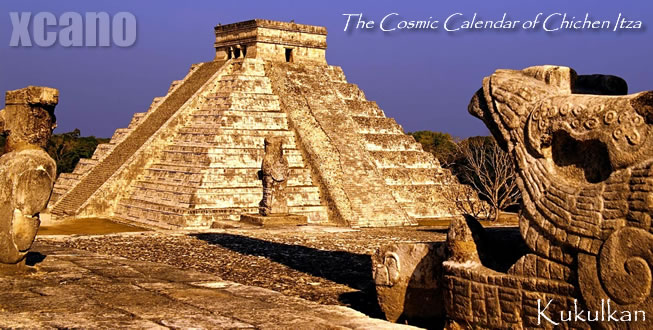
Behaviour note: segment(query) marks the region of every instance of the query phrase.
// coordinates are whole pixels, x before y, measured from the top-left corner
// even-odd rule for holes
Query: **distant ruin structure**
[[[43,149],[56,126],[54,112],[59,94],[55,88],[30,86],[25,88],[6,92],[5,109],[0,111],[0,133],[8,133],[6,151],[0,158],[0,265],[18,265],[23,264],[35,238],[40,224],[39,214],[47,205],[50,198],[56,176],[56,163]]]
[[[470,324],[475,328],[618,328],[651,329],[653,325],[652,267],[653,263],[653,238],[651,223],[653,212],[653,91],[629,94],[624,79],[612,76],[578,76],[570,67],[538,66],[520,70],[499,70],[483,80],[483,86],[472,99],[468,111],[484,121],[498,141],[512,157],[517,167],[519,185],[523,196],[523,217],[520,221],[521,236],[530,250],[505,272],[499,272],[484,265],[479,259],[474,229],[459,219],[453,223],[448,235],[449,260],[443,263],[446,306],[449,328],[460,328]],[[580,321],[575,315],[582,312]]]
[[[128,128],[117,129],[109,144],[100,144],[91,159],[81,159],[73,173],[60,175],[48,210],[55,217],[112,217],[149,226],[169,228],[210,226],[214,221],[239,220],[241,214],[256,214],[264,194],[257,174],[264,156],[264,137],[284,138],[283,151],[288,163],[288,179],[284,189],[289,212],[307,217],[309,223],[326,223],[356,227],[416,225],[420,220],[452,216],[450,204],[442,195],[445,182],[457,182],[447,171],[391,118],[387,118],[375,102],[369,101],[356,85],[348,83],[341,68],[326,64],[326,31],[324,27],[257,19],[215,27],[215,61],[193,65],[186,78],[173,82],[166,96],[155,98],[148,112],[135,114]]]

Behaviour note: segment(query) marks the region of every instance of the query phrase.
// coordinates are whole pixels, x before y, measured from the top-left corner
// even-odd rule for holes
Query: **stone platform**
[[[307,217],[305,216],[294,214],[271,214],[267,216],[263,216],[258,214],[242,214],[239,221],[259,226],[291,225],[304,225],[308,224]]]
[[[297,298],[289,297],[275,291],[224,281],[211,274],[182,270],[165,265],[100,255],[73,249],[56,248],[36,243],[28,258],[28,264],[34,265],[35,271],[22,275],[0,274],[0,328],[231,328],[252,328],[273,329],[286,328],[341,329],[399,329],[408,327],[370,318],[354,310],[340,306],[323,305]]]

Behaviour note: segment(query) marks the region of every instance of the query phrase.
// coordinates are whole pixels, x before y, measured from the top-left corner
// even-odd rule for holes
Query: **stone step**
[[[434,219],[446,217],[450,217],[455,216],[456,210],[452,206],[454,205],[445,200],[441,200],[439,203],[435,204],[413,203],[400,203],[401,206],[408,215],[414,219]]]
[[[378,107],[377,102],[358,99],[352,99],[350,100],[345,100],[346,103],[353,117],[354,116],[377,117],[385,117],[384,112]]]
[[[143,177],[140,181],[148,182],[154,184],[160,184],[194,186],[215,187],[219,186],[224,187],[261,187],[262,184],[258,177],[259,168],[234,168],[230,169],[220,168],[209,168],[197,173],[180,172],[172,170],[160,169],[155,167],[147,169]],[[292,186],[299,185],[312,185],[310,170],[303,168],[290,168],[288,181],[288,185]]]
[[[154,192],[169,193],[183,195],[222,196],[245,195],[258,195],[260,200],[263,188],[260,184],[256,186],[236,186],[232,187],[220,186],[205,186],[193,187],[171,184],[152,183],[150,182],[140,180],[135,183],[135,188]],[[287,194],[303,194],[307,195],[314,194],[318,194],[317,200],[319,200],[319,189],[312,185],[288,185],[285,190]]]
[[[75,168],[73,172],[74,173],[78,175],[86,174],[89,171],[98,163],[98,161],[93,159],[81,158],[75,167]]]
[[[59,185],[55,185],[53,188],[52,193],[54,194],[58,194],[60,195],[66,192],[70,187]]]
[[[259,168],[263,159],[264,151],[260,149],[217,149],[206,152],[194,152],[178,150],[164,150],[160,159],[161,162],[168,163],[176,163],[182,166],[191,165],[211,165],[215,167],[231,168],[254,167]],[[290,167],[303,167],[303,158],[299,150],[288,150],[284,153],[288,161]]]
[[[270,81],[269,78],[264,75],[257,75],[247,74],[242,72],[234,71],[234,72],[227,74],[222,75],[218,80],[218,83],[226,82],[241,81],[255,81],[269,84]]]
[[[272,105],[266,106],[262,105],[255,107],[249,107],[241,105],[235,104],[236,105],[228,104],[216,104],[212,101],[211,101],[204,104],[201,109],[198,110],[193,113],[194,116],[209,116],[222,115],[221,111],[230,111],[239,112],[244,115],[246,114],[265,113],[282,113],[279,107]]]
[[[249,94],[272,94],[269,79],[265,78],[251,79],[235,79],[227,80],[221,79],[219,82],[220,88],[224,91],[237,92]]]
[[[265,76],[265,64],[262,60],[249,59],[245,59],[242,61],[234,61],[231,68],[232,74],[236,74],[254,76]]]
[[[366,144],[366,150],[371,151],[423,151],[421,145],[415,141],[413,137],[408,135],[390,134],[361,134]]]
[[[397,124],[395,120],[391,118],[377,117],[373,117],[351,116],[357,124],[359,128],[358,133],[363,134],[404,134],[403,130],[399,124]]]
[[[199,189],[195,191],[171,190],[180,187],[164,186],[143,186],[142,183],[138,183],[134,190],[130,200],[136,200],[179,208],[218,208],[241,207],[256,207],[262,198],[262,187],[247,187]],[[289,186],[285,189],[289,207],[290,206],[320,205],[319,192],[316,187],[310,186]]]
[[[202,171],[212,169],[232,169],[239,168],[246,169],[246,168],[253,169],[260,169],[260,163],[255,167],[250,166],[238,167],[220,167],[209,165],[193,164],[168,163],[159,161],[154,163],[150,168],[156,169],[160,169],[173,172],[174,171],[185,173],[202,173]],[[301,166],[289,166],[292,168],[301,168]]]
[[[62,180],[58,183],[63,184],[68,180],[77,180],[79,179],[79,175],[74,173],[62,173],[59,175],[59,179]],[[81,162],[81,159],[80,160]]]
[[[294,133],[288,130],[276,129],[239,129],[215,127],[197,126],[188,126],[180,129],[179,134],[182,135],[186,134],[189,135],[207,135],[211,136],[220,135],[249,136],[265,137],[270,136],[290,137],[294,138]]]
[[[157,190],[144,187],[137,183],[129,200],[139,200],[166,206],[184,209],[190,208],[196,204],[193,193],[191,191],[190,193],[178,191]]]
[[[118,144],[124,140],[132,130],[133,129],[125,128],[119,128],[115,130],[113,135],[110,141],[110,143],[114,144]]]
[[[331,81],[338,82],[347,82],[344,72],[340,66],[329,66],[326,70],[327,73],[331,80]]]
[[[66,192],[68,190],[78,182],[78,179],[69,179],[67,180],[61,180],[61,182],[57,182],[53,187],[53,191],[60,193]]]
[[[394,168],[385,168],[381,169],[382,175],[387,185],[411,185],[438,184],[443,180],[439,177],[444,173],[439,173],[442,169],[434,168],[412,168],[396,167]]]
[[[436,166],[433,155],[429,153],[421,151],[369,151],[369,152],[378,168],[384,169],[387,168],[435,168]]]
[[[173,208],[163,205],[151,203],[132,200],[128,200],[119,204],[116,211],[116,215],[120,218],[138,223],[144,223],[156,227],[168,225],[181,227],[186,226],[186,216],[183,209]]]
[[[159,96],[161,97],[157,97],[153,98],[153,99],[147,111],[148,112],[153,109],[157,107],[164,99],[166,97],[162,96]]]
[[[218,115],[193,115],[190,127],[199,127],[206,126],[213,127],[217,125],[223,128],[244,129],[277,129],[288,130],[288,125],[285,112],[255,112],[245,113],[241,111],[222,111],[222,113]]]
[[[328,84],[334,83],[349,84],[343,71],[341,67],[328,65],[327,66],[297,67],[287,67],[287,73],[297,79],[308,80],[314,80],[316,76],[322,76],[319,78],[327,78],[324,80],[330,83]]]
[[[142,121],[146,114],[145,112],[140,112],[138,113],[134,113],[134,114],[130,123],[128,127],[129,129],[133,129],[134,128]]]
[[[264,136],[234,135],[209,135],[187,134],[183,134],[176,137],[174,143],[177,145],[202,145],[214,147],[218,146],[226,148],[264,148]],[[288,137],[284,139],[283,147],[287,149],[297,149],[294,137]]]
[[[170,85],[169,89],[167,93],[169,94],[170,93],[178,86],[184,81],[182,80],[174,80]]]
[[[53,190],[51,194],[50,200],[48,204],[48,208],[50,208],[50,206],[55,205],[52,203],[56,203],[67,190],[63,192],[57,192]]]
[[[289,213],[303,215],[307,217],[309,223],[328,223],[328,211],[326,206],[320,205],[302,205],[300,206],[289,206]]]
[[[214,121],[220,118],[227,118],[234,117],[235,120],[241,117],[256,118],[268,119],[275,118],[287,120],[287,116],[285,112],[280,111],[255,111],[239,110],[219,109],[215,108],[213,109],[207,109],[195,111],[192,115],[193,118],[203,118],[207,117]]]
[[[61,173],[55,182],[48,206],[49,207],[55,203],[58,199],[79,182],[79,174],[74,172],[72,173]]]
[[[91,159],[98,160],[96,161],[101,161],[107,154],[111,152],[111,151],[115,146],[115,144],[109,143],[100,143],[102,144],[98,144],[93,154]]]
[[[435,184],[431,185],[427,184],[425,185],[396,185],[390,186],[390,190],[397,201],[401,203],[419,203],[434,207],[437,203],[441,203],[444,199],[442,192],[442,189],[451,189],[451,187]]]
[[[208,106],[224,107],[236,110],[261,111],[272,111],[281,109],[280,108],[279,96],[272,94],[257,94],[233,92],[224,92],[211,94],[206,98]]]
[[[264,154],[264,149],[259,147],[250,148],[248,147],[226,147],[222,145],[210,144],[188,143],[181,142],[168,145],[164,148],[165,151],[172,152],[200,153],[221,154],[250,154],[254,153],[262,155]],[[297,149],[285,147],[282,149],[285,155],[293,155],[299,153]]]
[[[361,89],[355,84],[344,82],[332,81],[329,86],[333,87],[336,91],[336,95],[346,100],[365,100],[365,95]]]
[[[130,200],[119,204],[118,211],[119,217],[136,222],[148,223],[154,226],[163,226],[168,225],[187,227],[192,226],[194,221],[196,226],[209,226],[213,221],[226,220],[236,221],[240,220],[240,215],[246,213],[258,213],[258,207],[242,207],[211,209],[202,209],[184,210],[142,201]],[[295,214],[306,215],[309,222],[314,223],[326,222],[327,212],[326,207],[317,205],[315,206],[293,206],[289,207],[289,212]]]

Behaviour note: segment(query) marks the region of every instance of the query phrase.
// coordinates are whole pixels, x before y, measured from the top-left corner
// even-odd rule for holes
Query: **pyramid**
[[[61,174],[56,183],[48,209],[53,217],[107,217],[161,228],[208,227],[215,221],[238,220],[242,213],[255,213],[262,196],[262,185],[258,175],[264,153],[263,142],[266,136],[284,137],[284,154],[289,161],[290,173],[287,190],[290,212],[307,216],[309,223],[324,223],[356,227],[416,225],[419,220],[453,216],[449,203],[441,192],[457,182],[450,172],[441,168],[439,162],[390,118],[354,84],[348,83],[340,67],[328,65],[326,61],[326,27],[257,19],[216,27],[216,57],[213,61],[192,65],[186,77],[172,83],[166,96],[155,98],[147,112],[135,114],[128,127],[116,130],[110,142],[99,145],[91,159],[82,159],[72,173]]]

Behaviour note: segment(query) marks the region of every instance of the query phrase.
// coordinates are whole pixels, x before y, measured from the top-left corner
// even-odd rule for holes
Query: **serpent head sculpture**
[[[519,70],[498,70],[483,80],[483,87],[473,96],[468,109],[471,114],[483,120],[504,150],[510,154],[517,171],[519,187],[523,197],[523,216],[520,220],[520,233],[533,254],[522,257],[503,278],[513,278],[522,291],[530,281],[542,279],[548,284],[561,288],[568,282],[569,288],[544,293],[541,288],[530,288],[535,295],[555,294],[568,297],[566,304],[578,298],[588,310],[601,310],[601,303],[610,300],[614,309],[647,312],[653,318],[653,302],[651,295],[653,260],[653,235],[651,231],[651,217],[653,213],[653,91],[628,94],[624,79],[605,75],[579,76],[572,68],[557,66],[538,66]],[[518,308],[521,321],[529,318],[527,302],[519,298]],[[629,327],[650,327],[649,323],[632,323]]]

